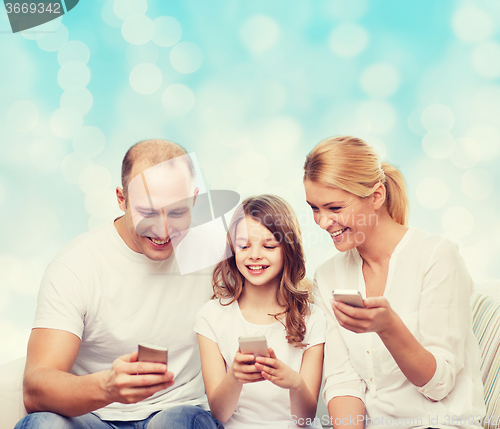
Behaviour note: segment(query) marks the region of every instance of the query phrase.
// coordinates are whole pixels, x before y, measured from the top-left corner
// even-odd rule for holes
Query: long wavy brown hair
[[[286,308],[283,312],[271,315],[285,325],[287,341],[297,347],[305,347],[304,341],[306,329],[305,318],[310,312],[308,291],[299,289],[300,284],[305,276],[305,261],[300,230],[296,216],[290,206],[280,197],[273,195],[262,195],[248,198],[238,207],[233,216],[228,230],[226,255],[233,255],[216,265],[213,274],[213,284],[214,294],[212,298],[218,298],[222,305],[228,305],[238,300],[242,293],[246,279],[238,270],[235,259],[235,249],[234,245],[238,223],[249,215],[268,229],[280,244],[283,260],[283,268],[276,298],[279,304]],[[231,300],[222,304],[222,298]],[[285,324],[280,318],[285,315]]]

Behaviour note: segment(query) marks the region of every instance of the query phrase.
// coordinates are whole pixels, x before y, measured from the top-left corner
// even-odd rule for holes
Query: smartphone
[[[333,298],[337,301],[339,301],[354,307],[364,308],[363,299],[359,291],[351,290],[341,290],[337,289],[337,290],[332,291]]]
[[[265,336],[261,335],[262,336],[243,336],[239,337],[239,342],[240,350],[242,354],[251,354],[255,356],[255,357],[259,356],[264,357],[270,357],[268,350],[267,342]]]
[[[156,362],[161,363],[167,364],[168,358],[168,352],[167,348],[157,346],[145,343],[139,343],[138,348],[138,361]]]

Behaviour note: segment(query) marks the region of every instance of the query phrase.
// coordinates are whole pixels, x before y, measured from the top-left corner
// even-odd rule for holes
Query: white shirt
[[[365,298],[366,292],[362,268],[363,261],[356,249],[336,255],[318,268],[315,277],[315,303],[323,309],[328,323],[325,351],[325,385],[323,396],[325,403],[338,396],[354,396],[364,401],[368,418],[367,427],[395,426],[399,428],[414,427],[481,427],[478,420],[485,412],[481,379],[479,349],[471,328],[470,295],[474,286],[455,245],[447,239],[410,227],[391,256],[384,295],[393,309],[420,343],[435,356],[437,366],[435,374],[425,386],[418,388],[408,381],[376,333],[357,334],[340,327],[331,308],[332,289],[357,289]]]
[[[109,369],[113,361],[119,357],[137,350],[140,341],[168,348],[168,369],[174,373],[175,385],[135,404],[114,403],[93,412],[103,420],[143,420],[154,412],[169,407],[182,404],[201,405],[208,409],[202,378],[197,340],[193,330],[195,316],[199,308],[211,297],[211,269],[180,275],[175,256],[163,261],[152,261],[142,254],[134,252],[123,242],[112,222],[102,228],[82,235],[74,240],[58,253],[47,269],[40,288],[34,327],[57,329],[72,333],[81,339],[81,346],[71,373],[82,375]],[[196,232],[190,231],[186,238]]]
[[[295,347],[287,342],[285,328],[280,321],[266,325],[261,325],[250,323],[243,317],[237,301],[227,306],[222,306],[216,298],[208,302],[203,306],[197,315],[194,330],[217,344],[226,364],[226,370],[231,366],[239,346],[238,337],[246,335],[265,335],[268,346],[275,351],[277,358],[294,370],[300,372],[304,350],[315,345],[323,343],[326,324],[324,316],[317,307],[311,305],[311,315],[306,317],[306,332],[304,340],[308,347],[302,348]],[[266,380],[260,382],[244,384],[242,388],[236,409],[230,419],[224,423],[224,429],[251,429],[260,428],[277,429],[294,427],[290,409],[289,391],[279,387]],[[315,426],[310,426],[321,428],[318,418]]]

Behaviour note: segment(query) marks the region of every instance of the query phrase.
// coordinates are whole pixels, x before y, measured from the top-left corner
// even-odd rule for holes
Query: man
[[[88,428],[131,427],[129,423],[139,421],[150,428],[192,428],[215,429],[219,425],[203,407],[207,408],[193,323],[196,312],[211,295],[210,271],[204,270],[181,276],[174,252],[195,235],[190,230],[191,212],[198,194],[193,163],[182,147],[164,140],[148,140],[135,145],[126,153],[122,166],[122,187],[116,190],[118,203],[124,215],[101,229],[84,234],[65,247],[48,266],[40,289],[34,327],[28,345],[28,354],[24,378],[24,403],[29,414],[15,428]],[[137,346],[140,341],[168,348],[168,365],[150,362],[138,362]],[[196,251],[191,252],[184,246],[184,257],[197,258]]]

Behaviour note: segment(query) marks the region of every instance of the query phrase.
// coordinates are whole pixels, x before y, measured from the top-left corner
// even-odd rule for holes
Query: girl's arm
[[[202,373],[210,409],[214,418],[224,423],[231,417],[235,410],[241,391],[243,383],[253,382],[263,380],[261,374],[257,372],[254,365],[249,365],[254,359],[252,355],[243,355],[238,351],[231,366],[226,373],[225,362],[216,343],[200,334],[197,333],[201,359]]]
[[[291,411],[291,414],[300,426],[304,425],[315,417],[321,381],[323,362],[323,354],[324,344],[322,343],[311,347],[304,352],[300,372],[298,373],[276,358],[274,351],[269,348],[270,358],[257,357],[255,367],[260,370],[263,377],[278,386],[289,390]]]

